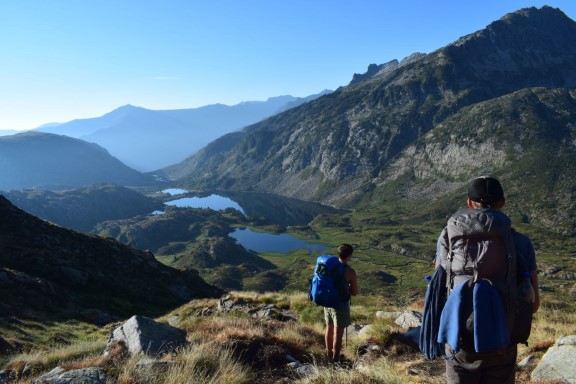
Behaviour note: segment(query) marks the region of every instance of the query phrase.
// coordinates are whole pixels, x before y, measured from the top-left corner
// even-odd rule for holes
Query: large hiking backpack
[[[309,294],[308,295],[309,299],[319,306],[334,308],[339,308],[350,299],[349,291],[346,285],[345,274],[347,265],[339,261],[338,257],[327,255],[322,255],[317,258],[314,274],[310,282]]]
[[[516,252],[512,237],[511,221],[508,216],[498,210],[488,209],[462,209],[457,212],[449,219],[447,227],[448,247],[448,252],[446,264],[447,282],[447,295],[449,296],[452,290],[464,281],[468,281],[471,286],[482,279],[487,281],[496,288],[501,299],[512,343],[526,343],[530,333],[532,316],[531,303],[523,302],[517,295],[517,287],[520,282],[517,267]],[[461,335],[463,342],[473,340],[473,311],[471,303],[472,298],[468,297],[464,307],[465,313],[461,314],[465,320],[465,329]]]

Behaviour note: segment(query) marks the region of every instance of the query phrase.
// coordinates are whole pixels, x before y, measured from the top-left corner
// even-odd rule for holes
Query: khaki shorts
[[[351,305],[347,304],[340,308],[337,309],[324,307],[324,313],[325,323],[328,324],[332,323],[337,327],[348,327],[351,323],[350,306]]]

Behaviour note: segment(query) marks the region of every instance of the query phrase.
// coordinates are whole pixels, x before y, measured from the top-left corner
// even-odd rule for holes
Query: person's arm
[[[534,312],[535,314],[538,310],[540,305],[540,301],[539,288],[537,271],[532,271],[531,273],[530,279],[534,292],[533,314]]]
[[[349,284],[349,292],[351,296],[355,296],[359,293],[359,289],[357,283],[357,276],[355,271],[351,268],[347,268],[346,273],[346,279]]]

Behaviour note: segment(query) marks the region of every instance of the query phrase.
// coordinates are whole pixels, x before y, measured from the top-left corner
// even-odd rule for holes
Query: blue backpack
[[[327,255],[322,255],[317,258],[314,274],[310,282],[309,295],[308,293],[309,300],[320,306],[332,308],[339,308],[350,299],[350,295],[347,286],[345,278],[345,273],[347,265],[339,261],[338,257]]]

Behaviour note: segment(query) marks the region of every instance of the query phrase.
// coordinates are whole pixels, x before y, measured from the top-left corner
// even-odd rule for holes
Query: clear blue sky
[[[101,116],[120,106],[130,104],[150,109],[168,109],[191,108],[217,103],[233,105],[242,101],[261,100],[280,95],[305,96],[348,84],[354,73],[364,73],[370,63],[380,64],[418,52],[429,53],[465,35],[481,29],[510,12],[526,7],[548,5],[562,9],[572,19],[576,19],[576,0],[529,1],[517,0],[489,0],[479,1],[457,0],[102,0],[0,0],[0,129],[30,129],[46,123]]]

